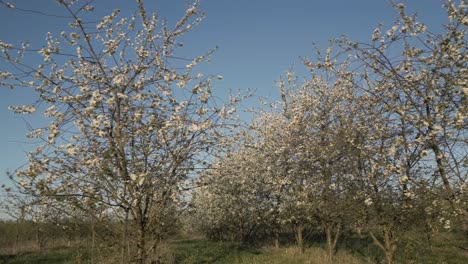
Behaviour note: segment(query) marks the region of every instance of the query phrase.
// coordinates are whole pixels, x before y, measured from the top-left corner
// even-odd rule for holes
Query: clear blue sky
[[[371,34],[378,23],[383,23],[384,27],[391,27],[397,15],[387,0],[214,0],[201,0],[201,6],[206,15],[206,19],[185,38],[186,47],[182,55],[188,57],[201,54],[217,46],[219,47],[211,63],[203,66],[202,71],[206,74],[223,75],[224,79],[216,84],[216,90],[256,88],[258,96],[271,96],[271,101],[279,98],[275,83],[281,74],[294,64],[295,69],[302,70],[299,57],[312,57],[314,53],[313,42],[325,49],[330,38],[338,37],[344,34],[354,40],[369,41]],[[0,117],[2,124],[0,131],[0,184],[7,181],[6,170],[13,170],[26,162],[25,153],[31,146],[22,142],[28,130],[25,122],[21,116],[13,114],[7,109],[8,105],[29,103],[33,102],[35,96],[27,91],[15,90],[11,91],[6,89],[0,90]],[[23,40],[29,40],[32,47],[42,47],[46,32],[59,32],[67,27],[68,20],[12,10],[0,6],[0,39],[6,42],[18,44]],[[440,31],[440,26],[446,19],[441,0],[408,0],[404,2],[410,12],[417,12],[432,31]],[[165,17],[170,21],[174,21],[184,13],[188,2],[184,0],[146,0],[147,7],[151,10],[157,10],[161,17]],[[52,0],[4,0],[19,8],[28,9],[59,15],[65,12]],[[96,0],[94,4],[98,15],[110,13],[115,7],[120,7],[124,15],[135,9],[134,0]],[[0,61],[0,69],[4,62]]]

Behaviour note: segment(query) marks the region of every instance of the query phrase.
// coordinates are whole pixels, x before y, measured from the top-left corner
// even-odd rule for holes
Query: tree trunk
[[[137,240],[137,258],[136,263],[140,264],[144,264],[146,259],[146,244],[145,223],[142,221],[138,221]]]
[[[299,250],[299,254],[303,254],[304,250],[303,239],[303,227],[302,223],[296,223],[295,230],[296,228],[296,237],[297,245]]]
[[[339,223],[335,225],[335,232],[333,235],[333,224],[327,222],[324,226],[326,236],[327,246],[327,252],[329,263],[333,263],[333,257],[335,253],[336,249],[336,245],[341,231],[341,226]]]
[[[152,254],[152,257],[150,257],[157,260],[155,261],[154,259],[152,263],[154,262],[157,263],[161,263],[161,260],[162,256],[160,256],[159,248],[158,248],[161,243],[162,239],[161,237],[157,236],[156,237],[154,240],[154,242],[149,251],[148,255]]]
[[[126,262],[126,257],[127,239],[127,234],[129,211],[130,210],[126,209],[125,214],[124,224],[122,234],[121,253],[121,264],[125,264]],[[128,256],[130,255],[129,253]]]
[[[95,244],[96,246],[95,239],[95,224],[94,219],[92,219],[91,228],[91,264],[95,263]]]
[[[463,230],[465,241],[465,245],[468,245],[468,228],[467,221],[468,219],[466,214],[465,214],[463,215],[462,216],[462,224]]]
[[[41,247],[40,242],[39,227],[38,229],[37,225],[36,223],[35,230],[35,238],[37,246],[37,247],[40,251]]]
[[[45,246],[45,239],[42,233],[42,231],[39,223],[36,223],[35,226],[35,233],[36,241],[38,249],[42,251],[42,250]]]
[[[333,255],[332,240],[331,229],[331,225],[327,223],[324,228],[325,230],[326,237],[327,251],[327,256],[330,263],[334,262],[333,261]]]
[[[385,242],[386,252],[385,252],[387,264],[393,264],[394,260],[394,256],[396,249],[396,240],[393,235],[393,234],[394,233],[389,230],[385,230],[384,236]]]
[[[276,250],[279,250],[280,246],[279,237],[279,233],[277,232],[275,232],[274,245]]]
[[[74,243],[77,244],[77,243],[81,245],[82,244],[79,236],[80,234],[77,221],[75,218],[74,223],[74,237],[73,235],[74,239]]]
[[[362,238],[362,227],[358,226],[357,225],[356,230],[357,234],[359,238]]]
[[[384,252],[386,264],[393,264],[394,262],[394,257],[397,247],[397,239],[393,231],[389,228],[385,228],[383,231],[383,243],[378,240],[371,231],[370,234],[375,244]]]
[[[15,229],[15,236],[14,245],[13,254],[15,254],[15,256],[18,252],[18,248],[19,234],[19,220],[16,220]]]
[[[394,252],[385,252],[385,259],[387,264],[393,264],[394,260]]]
[[[72,239],[72,234],[71,230],[68,230],[67,233],[67,247],[70,248],[71,246],[72,241],[73,237]]]

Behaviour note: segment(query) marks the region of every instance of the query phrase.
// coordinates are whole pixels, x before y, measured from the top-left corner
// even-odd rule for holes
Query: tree
[[[15,255],[18,251],[19,237],[20,232],[19,229],[19,224],[33,214],[32,210],[32,206],[33,202],[28,197],[15,192],[12,192],[11,187],[8,187],[2,184],[2,192],[5,196],[0,206],[0,210],[15,220],[15,231],[13,245],[13,252]]]
[[[242,148],[233,152],[229,152],[226,156],[215,161],[208,171],[204,172],[199,181],[199,188],[194,194],[192,201],[195,216],[194,220],[199,229],[209,238],[213,239],[238,241],[242,243],[255,243],[269,233],[272,221],[271,214],[271,193],[270,189],[271,185],[267,180],[266,173],[266,165],[260,152],[254,149]]]
[[[348,187],[352,180],[352,145],[349,141],[353,139],[354,123],[358,102],[353,83],[340,78],[333,82],[324,81],[317,71],[311,69],[312,78],[299,85],[293,73],[287,72],[288,90],[281,81],[279,87],[284,101],[275,104],[271,111],[261,112],[249,127],[247,140],[240,142],[241,146],[235,149],[229,156],[221,157],[207,177],[202,191],[198,193],[195,201],[199,206],[203,214],[216,218],[218,223],[225,224],[239,218],[244,223],[252,225],[262,219],[263,223],[269,225],[269,229],[277,235],[283,227],[289,225],[293,227],[299,252],[303,253],[304,243],[304,229],[316,222],[322,227],[327,239],[327,250],[331,261],[348,211],[349,203],[343,202],[351,199],[354,189]],[[258,212],[258,218],[250,217],[249,211]],[[210,225],[220,226],[205,219]],[[271,221],[264,221],[267,215]],[[256,207],[250,206],[254,200]]]
[[[142,0],[137,0],[137,10],[131,18],[120,18],[118,9],[98,21],[87,21],[83,12],[92,12],[94,7],[87,3],[82,4],[77,1],[57,1],[68,12],[70,32],[63,31],[57,36],[48,32],[46,46],[34,51],[27,42],[19,48],[1,41],[3,66],[0,85],[12,88],[29,87],[38,95],[37,101],[30,105],[10,107],[17,114],[31,114],[40,110],[49,121],[50,125],[32,130],[28,137],[42,140],[42,144],[28,154],[29,162],[27,167],[15,172],[24,191],[39,197],[48,197],[80,209],[94,217],[92,208],[98,207],[127,225],[127,221],[132,221],[136,231],[130,236],[138,249],[133,259],[139,263],[145,263],[155,248],[163,225],[167,225],[181,202],[182,185],[192,172],[215,148],[224,132],[221,128],[235,111],[234,105],[239,99],[234,97],[226,104],[215,102],[212,96],[212,85],[213,77],[195,73],[195,66],[208,59],[212,52],[192,59],[180,59],[176,55],[182,44],[177,40],[201,22],[202,16],[197,2],[192,3],[177,23],[172,26],[161,20],[157,13],[147,13]],[[39,52],[43,60],[39,65],[29,65],[27,58],[35,52]],[[129,230],[125,227],[123,246]]]
[[[467,20],[466,1],[461,1],[458,5],[448,0],[445,5],[448,17],[444,34],[440,35],[429,32],[425,26],[417,21],[417,17],[407,15],[403,4],[394,5],[400,14],[394,25],[383,34],[381,25],[374,32],[371,43],[360,43],[344,38],[333,41],[338,47],[337,55],[330,60],[330,55],[316,63],[310,63],[310,67],[334,70],[333,61],[348,62],[350,67],[348,79],[354,82],[363,95],[361,119],[359,123],[368,127],[361,127],[355,141],[358,168],[360,172],[364,194],[361,199],[368,205],[371,220],[381,219],[374,227],[379,226],[380,237],[370,233],[374,241],[385,253],[387,263],[393,263],[398,240],[401,238],[402,230],[412,224],[416,224],[415,218],[417,200],[430,198],[434,204],[445,204],[439,217],[450,228],[450,220],[459,219],[462,223],[466,223],[466,205],[463,201],[467,175],[466,168],[466,115],[467,104],[466,97],[467,60],[466,53],[466,30]],[[425,212],[433,212],[432,206],[428,206]],[[445,189],[444,195],[439,191]]]
[[[253,128],[256,141],[254,148],[264,154],[264,162],[266,167],[265,178],[269,184],[269,193],[273,222],[272,228],[275,234],[275,241],[276,247],[279,247],[279,234],[285,226],[291,226],[293,231],[300,254],[304,252],[304,229],[311,221],[308,209],[306,189],[310,186],[304,179],[304,174],[298,164],[301,160],[298,151],[301,138],[294,138],[294,127],[286,116],[278,103],[275,103],[271,112],[262,112],[256,120],[252,123],[251,128]]]
[[[385,35],[380,33],[381,25],[376,29],[370,44],[353,42],[347,39],[338,40],[338,44],[358,58],[356,62],[364,66],[363,78],[372,85],[365,89],[381,100],[382,106],[393,123],[400,128],[399,135],[408,147],[407,151],[417,149],[422,157],[420,163],[433,163],[434,176],[441,182],[447,193],[444,199],[452,205],[454,214],[461,214],[458,199],[457,189],[466,182],[466,173],[463,163],[466,159],[465,141],[466,127],[466,79],[467,56],[466,51],[466,1],[460,1],[458,6],[452,1],[447,1],[445,5],[449,21],[444,25],[445,31],[442,35],[429,32],[424,24],[418,22],[417,17],[407,15],[403,3],[395,6],[399,13],[399,17],[392,28],[387,31]],[[389,56],[389,50],[398,44],[402,47],[400,56]]]
[[[282,107],[287,125],[282,128],[282,137],[289,139],[288,143],[291,150],[289,155],[293,164],[290,179],[296,196],[295,200],[299,200],[306,206],[305,214],[316,221],[323,228],[326,238],[329,261],[332,262],[339,236],[348,217],[350,205],[347,201],[351,199],[354,189],[350,187],[354,178],[353,169],[351,141],[354,134],[358,103],[357,89],[353,82],[349,80],[350,73],[346,71],[346,63],[341,68],[337,67],[332,71],[323,70],[312,67],[308,67],[310,72],[310,78],[299,84],[293,73],[287,72],[287,85],[280,81],[280,92],[283,100]],[[312,63],[305,58],[304,63],[308,66]],[[331,50],[327,50],[328,57]]]

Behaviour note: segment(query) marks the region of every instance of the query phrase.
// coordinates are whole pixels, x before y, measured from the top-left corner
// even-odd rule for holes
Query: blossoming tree
[[[0,41],[2,63],[5,67],[0,73],[2,79],[0,84],[11,88],[28,87],[39,96],[37,101],[29,105],[10,107],[17,114],[31,114],[37,111],[42,112],[50,125],[33,129],[27,137],[41,140],[42,144],[28,154],[29,166],[15,172],[24,190],[32,195],[51,197],[89,213],[94,212],[96,207],[126,224],[130,220],[133,228],[124,231],[124,237],[131,237],[137,249],[133,259],[139,263],[147,261],[159,238],[164,225],[171,224],[167,219],[179,207],[180,197],[184,182],[191,173],[214,148],[223,133],[224,120],[235,112],[231,106],[239,100],[233,97],[226,105],[215,101],[212,96],[212,82],[214,78],[196,72],[196,66],[209,58],[211,52],[192,59],[176,58],[177,50],[183,45],[178,39],[201,21],[202,15],[196,2],[189,6],[185,13],[175,25],[170,25],[160,18],[157,13],[148,13],[142,1],[138,0],[136,12],[130,18],[120,17],[118,9],[96,22],[86,20],[79,16],[94,9],[90,4],[77,1],[58,1],[70,16],[69,31],[63,31],[56,35],[47,32],[47,43],[42,49],[34,50],[27,41],[20,48]],[[28,56],[37,51],[44,60],[38,65],[29,65]],[[130,256],[122,255],[122,262]]]
[[[343,55],[353,59],[354,70],[353,74],[361,80],[358,84],[363,92],[369,96],[363,104],[367,113],[361,123],[370,125],[362,131],[359,151],[365,159],[360,171],[364,173],[368,188],[366,202],[373,213],[372,220],[383,219],[379,224],[381,236],[377,237],[370,233],[374,241],[385,253],[387,263],[393,263],[395,251],[405,225],[414,224],[421,215],[428,214],[427,220],[436,215],[446,228],[450,228],[450,219],[459,221],[462,225],[466,225],[466,171],[466,119],[466,80],[467,76],[466,37],[467,14],[466,1],[460,1],[458,5],[453,1],[447,1],[445,5],[448,17],[444,34],[435,34],[427,30],[426,26],[418,21],[416,16],[408,16],[402,3],[394,6],[400,14],[394,25],[383,34],[381,25],[374,32],[371,43],[358,43],[345,38],[336,41]],[[432,201],[432,204],[423,205],[422,201]]]

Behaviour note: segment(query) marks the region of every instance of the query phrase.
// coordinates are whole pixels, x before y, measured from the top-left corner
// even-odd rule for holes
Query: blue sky
[[[303,70],[299,57],[314,57],[313,43],[326,50],[328,39],[345,35],[354,40],[369,41],[374,28],[380,23],[384,23],[384,28],[391,27],[397,15],[387,0],[315,0],[201,0],[201,7],[207,16],[203,22],[184,38],[185,47],[182,56],[191,57],[202,54],[217,46],[219,47],[211,62],[201,68],[204,74],[223,75],[223,80],[216,83],[215,89],[221,92],[231,89],[257,89],[257,96],[271,96],[271,100],[276,100],[279,96],[274,82],[292,66],[299,72]],[[0,118],[3,124],[0,130],[0,184],[7,181],[6,170],[12,171],[26,162],[25,154],[32,146],[26,143],[27,125],[21,116],[13,114],[7,109],[9,105],[30,103],[34,101],[34,95],[28,91],[2,89],[0,91]],[[7,9],[1,5],[0,10],[0,41],[17,44],[24,40],[29,40],[32,47],[42,47],[46,32],[59,32],[67,27],[68,20]],[[408,7],[409,12],[417,11],[422,21],[434,32],[440,31],[440,25],[445,22],[445,14],[440,0],[401,1]],[[188,3],[186,0],[146,0],[147,7],[173,22],[183,14]],[[4,0],[19,8],[39,11],[59,15],[65,12],[52,0]],[[135,9],[134,0],[96,0],[95,4],[97,17],[110,13],[115,7],[119,7],[125,15]],[[34,116],[28,120],[35,123],[40,116]],[[5,63],[0,60],[0,69]]]

